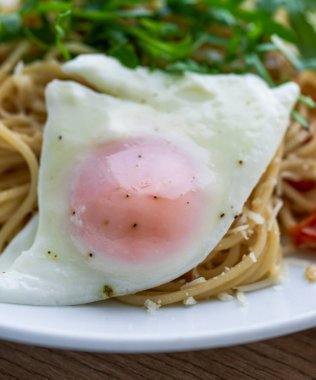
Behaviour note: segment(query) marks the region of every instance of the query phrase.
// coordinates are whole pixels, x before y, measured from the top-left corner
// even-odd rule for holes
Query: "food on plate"
[[[0,301],[41,305],[73,305],[115,297],[123,302],[151,307],[182,302],[187,305],[215,296],[223,300],[229,299],[235,294],[242,301],[244,291],[253,290],[276,283],[280,277],[282,253],[280,226],[299,245],[313,244],[313,211],[314,178],[312,173],[314,148],[312,91],[305,86],[307,73],[297,74],[290,66],[295,60],[287,45],[275,36],[271,39],[282,53],[274,51],[261,62],[260,54],[247,51],[246,65],[237,70],[234,63],[224,55],[222,67],[216,71],[206,65],[204,54],[213,44],[185,52],[193,61],[183,61],[184,57],[172,56],[182,45],[177,41],[163,42],[170,35],[156,35],[157,41],[140,38],[142,27],[152,32],[158,17],[165,26],[164,15],[156,8],[141,9],[136,7],[129,17],[135,22],[134,29],[125,29],[123,20],[130,10],[122,9],[112,15],[114,22],[109,30],[103,24],[104,10],[93,11],[87,6],[79,10],[64,1],[62,10],[56,3],[47,2],[32,8],[25,8],[5,19],[4,39],[22,40],[18,45],[3,45],[3,61],[0,71],[0,221],[0,272]],[[93,25],[87,16],[95,18],[101,29],[123,33],[128,42],[119,52],[107,47],[109,55],[94,52],[101,49],[96,37],[95,46],[86,45],[86,30]],[[38,44],[41,16],[54,23],[57,49]],[[183,27],[175,16],[186,18],[188,13],[169,4],[170,18],[166,23]],[[270,21],[285,39],[293,32],[280,24]],[[228,29],[206,31],[224,39]],[[63,41],[70,25],[78,34],[70,34],[73,41]],[[12,17],[24,22],[12,33]],[[261,45],[271,32],[266,25],[262,30]],[[193,13],[202,11],[194,5],[184,4]],[[35,61],[25,65],[22,60],[26,56]],[[212,54],[225,54],[215,45]],[[152,12],[154,19],[149,24],[150,16],[141,13]],[[44,52],[48,53],[38,61],[35,56]],[[315,89],[312,80],[307,80],[308,85]],[[67,61],[61,62],[59,51]],[[158,59],[160,49],[165,52]]]
[[[72,81],[52,81],[46,88],[46,100],[48,112],[39,176],[39,226],[32,245],[24,248],[20,255],[0,276],[0,300],[8,302],[25,302],[33,304],[78,304],[133,293],[163,284],[182,275],[203,261],[215,247],[238,215],[251,192],[277,151],[289,121],[290,112],[298,97],[298,86],[292,82],[271,90],[261,79],[254,76],[187,74],[180,77],[140,68],[136,70],[125,68],[114,59],[99,55],[83,55],[64,65],[63,70],[84,80],[102,93],[98,93]],[[5,259],[11,252],[10,245],[0,258]]]

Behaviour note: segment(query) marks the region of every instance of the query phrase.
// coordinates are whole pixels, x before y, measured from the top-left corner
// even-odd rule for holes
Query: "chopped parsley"
[[[238,73],[255,72],[271,84],[272,81],[264,63],[267,52],[278,49],[271,40],[272,35],[277,35],[285,41],[293,43],[299,48],[301,54],[298,60],[300,69],[316,68],[316,32],[310,20],[310,13],[316,10],[316,2],[311,0],[264,0],[254,1],[255,5],[246,7],[244,0],[172,0],[150,1],[134,0],[126,1],[109,0],[53,1],[25,0],[17,12],[0,15],[0,43],[29,39],[38,49],[35,59],[56,45],[66,61],[75,55],[67,49],[67,41],[78,41],[90,46],[99,51],[115,57],[123,64],[131,68],[142,65],[174,72],[192,71],[209,73],[234,72]],[[281,7],[287,11],[288,25],[278,22],[273,16]]]

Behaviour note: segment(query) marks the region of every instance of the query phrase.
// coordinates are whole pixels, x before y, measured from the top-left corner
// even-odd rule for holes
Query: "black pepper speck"
[[[106,285],[104,285],[103,290],[103,294],[108,297],[114,296],[113,295],[114,293],[112,288],[110,286]]]

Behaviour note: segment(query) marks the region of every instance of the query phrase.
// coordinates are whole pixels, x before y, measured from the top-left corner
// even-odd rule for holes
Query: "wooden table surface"
[[[92,380],[123,379],[142,380],[179,379],[184,380],[189,379],[240,380],[244,379],[267,380],[293,380],[316,379],[316,328],[299,333],[262,342],[233,347],[193,352],[165,354],[146,354],[140,355],[101,354],[77,352],[27,346],[8,342],[0,342],[0,379],[29,380]]]

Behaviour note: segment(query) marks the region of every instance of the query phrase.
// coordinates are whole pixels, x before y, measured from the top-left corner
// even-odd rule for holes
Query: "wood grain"
[[[0,379],[28,380],[32,379],[39,380],[105,380],[109,379],[156,380],[167,380],[178,379],[185,380],[198,379],[225,380],[229,379],[262,380],[297,380],[316,379],[316,328],[304,332],[263,342],[234,347],[183,353],[131,355],[85,353],[33,347],[6,342],[0,342]]]

